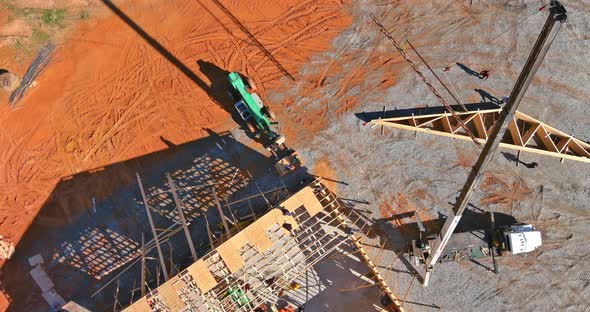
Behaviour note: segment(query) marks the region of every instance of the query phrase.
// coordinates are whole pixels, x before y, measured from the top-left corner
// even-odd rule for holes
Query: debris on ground
[[[11,258],[15,251],[15,248],[13,244],[6,238],[4,238],[1,234],[0,236],[0,260],[7,260]]]

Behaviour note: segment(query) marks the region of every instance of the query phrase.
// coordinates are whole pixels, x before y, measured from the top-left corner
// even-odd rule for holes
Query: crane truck
[[[438,259],[438,262],[453,262],[465,260],[472,260],[491,256],[494,261],[494,272],[498,273],[498,268],[495,261],[495,257],[506,255],[514,255],[532,252],[542,245],[542,239],[541,232],[537,231],[532,224],[514,223],[510,224],[506,224],[496,227],[494,220],[494,213],[490,213],[491,219],[491,227],[457,233],[453,233],[448,242],[444,251]],[[426,235],[426,230],[422,224],[418,214],[415,213],[416,223],[418,227],[419,237],[412,241],[408,251],[410,256],[410,261],[415,267],[425,263],[433,251],[432,247],[438,235],[434,234]]]
[[[274,131],[271,126],[278,123],[269,121],[275,117],[269,107],[263,103],[256,91],[254,83],[248,79],[246,84],[239,73],[231,72],[228,76],[229,92],[235,101],[234,107],[240,117],[245,123],[248,129],[253,136],[261,141],[266,148],[271,152],[277,161],[274,166],[280,175],[284,175],[297,168],[302,164],[301,160],[297,152],[286,146],[285,141],[285,137]]]
[[[433,270],[435,265],[440,259],[446,246],[449,242],[455,229],[459,223],[472,195],[482,179],[485,171],[514,117],[516,111],[536,73],[562,25],[567,20],[567,11],[559,1],[551,0],[548,6],[549,14],[541,32],[511,92],[507,102],[503,107],[495,124],[458,198],[452,213],[446,220],[440,233],[425,242],[424,246],[412,250],[413,255],[421,259],[424,266],[420,271],[423,287],[428,285],[429,277]],[[533,239],[537,245],[542,243],[540,233],[534,231],[530,225],[510,227],[503,231],[504,241],[513,253],[519,248],[524,252],[528,251],[526,241]],[[421,243],[416,241],[412,245]]]

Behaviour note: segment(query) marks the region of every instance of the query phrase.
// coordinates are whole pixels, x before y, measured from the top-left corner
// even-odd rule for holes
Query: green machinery
[[[236,102],[234,104],[235,109],[246,124],[250,132],[257,138],[263,140],[266,147],[275,157],[277,160],[275,167],[282,176],[293,170],[301,165],[301,161],[297,153],[285,145],[285,138],[274,131],[270,126],[277,123],[272,122],[268,119],[274,119],[274,115],[255,92],[255,85],[250,81],[246,84],[238,73],[232,71],[228,76],[228,80],[230,92]]]
[[[245,307],[252,308],[250,307],[249,306],[250,300],[243,290],[237,287],[229,287],[226,293],[226,296],[229,296],[233,302],[237,303],[238,307]]]
[[[271,144],[280,138],[280,136],[270,128],[273,123],[267,118],[275,118],[268,107],[263,104],[259,96],[255,93],[250,93],[248,89],[255,90],[253,83],[249,82],[247,87],[239,74],[235,72],[231,72],[228,77],[228,81],[230,86],[230,92],[237,101],[234,106],[242,119],[246,122],[250,131],[257,137],[264,135],[270,140]]]

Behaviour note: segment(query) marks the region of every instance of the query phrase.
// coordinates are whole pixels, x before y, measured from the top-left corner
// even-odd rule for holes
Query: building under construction
[[[127,307],[123,311],[260,311],[302,308],[308,300],[319,294],[326,286],[308,287],[310,275],[315,282],[320,280],[314,266],[326,258],[344,250],[348,246],[354,249],[364,261],[375,280],[374,285],[382,288],[384,297],[389,297],[397,310],[401,309],[399,303],[387,286],[363,247],[360,238],[364,228],[356,222],[362,220],[351,210],[344,212],[337,197],[318,179],[294,194],[247,227],[222,243],[181,272]]]

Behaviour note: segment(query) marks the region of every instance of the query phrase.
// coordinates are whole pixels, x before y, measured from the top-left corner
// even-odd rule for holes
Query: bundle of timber
[[[15,108],[16,104],[21,101],[29,87],[33,85],[35,80],[40,74],[47,66],[51,60],[53,56],[53,52],[56,46],[51,43],[48,43],[42,47],[32,62],[29,66],[22,79],[19,86],[12,92],[9,98],[9,106],[11,110]]]

